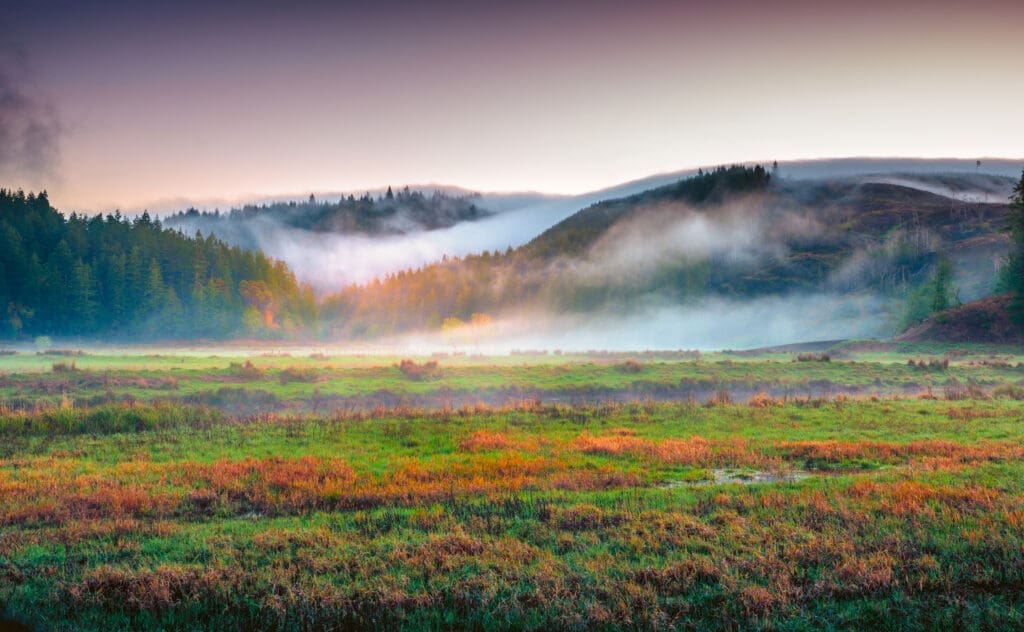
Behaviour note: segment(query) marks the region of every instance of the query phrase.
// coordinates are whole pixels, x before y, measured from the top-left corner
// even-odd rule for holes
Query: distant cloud
[[[55,106],[31,94],[24,55],[18,50],[0,50],[0,176],[5,186],[25,184],[38,187],[56,175],[59,155],[59,144],[62,127]]]

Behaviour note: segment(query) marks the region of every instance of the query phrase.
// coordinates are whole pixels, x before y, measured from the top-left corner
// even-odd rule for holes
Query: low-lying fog
[[[496,214],[481,220],[463,222],[444,229],[414,231],[399,235],[373,236],[314,232],[283,226],[275,222],[259,223],[251,232],[264,252],[289,264],[301,280],[310,283],[319,292],[328,293],[353,283],[365,283],[397,271],[418,267],[438,260],[445,255],[452,257],[519,246],[574,213],[598,201],[626,196],[673,182],[696,172],[689,170],[654,176],[593,192],[575,196],[544,196],[537,194],[483,194],[478,205]],[[847,159],[780,163],[778,176],[785,179],[853,178],[869,182],[889,182],[973,202],[1005,202],[1013,186],[1012,176],[1018,176],[1022,165],[1013,161],[984,161],[979,169],[972,160]],[[187,223],[182,225],[184,232],[194,232]],[[219,235],[230,241],[232,235]]]
[[[587,315],[556,315],[533,312],[503,317],[484,327],[467,326],[455,331],[409,335],[383,341],[382,346],[427,355],[435,351],[456,351],[487,354],[504,354],[514,350],[610,351],[696,349],[700,350],[745,349],[810,341],[891,336],[895,324],[890,317],[892,306],[872,295],[821,294],[766,297],[742,302],[715,298],[684,306],[651,304],[626,315],[607,313]]]

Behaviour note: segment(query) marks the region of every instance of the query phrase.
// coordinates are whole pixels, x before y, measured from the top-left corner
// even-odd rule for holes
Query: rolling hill
[[[628,313],[652,304],[685,306],[711,298],[745,301],[768,296],[827,294],[871,298],[876,307],[869,317],[895,319],[907,292],[929,280],[937,260],[950,258],[962,300],[990,295],[997,268],[1008,247],[1004,232],[1008,206],[949,197],[909,186],[856,178],[809,180],[774,179],[761,167],[722,168],[623,197],[598,202],[562,220],[519,248],[449,259],[417,269],[403,271],[368,285],[350,287],[329,299],[326,308],[346,335],[376,335],[439,326],[445,318],[469,319],[475,313],[502,314],[510,311],[539,310],[548,313]],[[955,176],[945,176],[945,184],[958,181]]]

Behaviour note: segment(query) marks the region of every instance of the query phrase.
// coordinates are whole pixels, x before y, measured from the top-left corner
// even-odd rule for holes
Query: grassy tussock
[[[433,379],[439,375],[439,366],[437,360],[432,360],[418,364],[414,361],[409,359],[403,359],[398,365],[399,371],[407,378],[411,380],[418,381]]]
[[[288,367],[281,370],[279,374],[279,380],[281,384],[300,383],[313,383],[319,381],[321,377],[319,372],[312,368],[306,367]]]
[[[50,436],[61,435],[130,433],[185,428],[208,428],[223,421],[224,415],[219,411],[207,408],[164,404],[150,405],[106,405],[88,408],[56,407],[35,411],[0,409],[0,436]]]
[[[247,360],[243,363],[231,362],[228,370],[230,374],[243,380],[250,381],[263,380],[266,375],[266,370],[253,364],[251,360]]]

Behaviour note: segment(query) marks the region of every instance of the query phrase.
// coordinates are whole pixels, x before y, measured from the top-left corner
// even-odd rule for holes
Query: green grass
[[[985,349],[952,355],[948,370],[924,370],[906,365],[907,353],[870,351],[827,362],[795,362],[791,354],[739,356],[705,354],[700,360],[645,360],[638,374],[618,367],[624,356],[441,357],[437,379],[408,380],[388,358],[252,357],[256,379],[240,379],[232,357],[91,355],[74,358],[0,356],[2,398],[53,402],[35,411],[0,409],[0,615],[46,630],[231,629],[781,629],[1019,629],[1024,620],[1024,402],[991,396],[997,386],[1022,380],[1010,350]],[[858,397],[809,397],[709,405],[696,401],[571,405],[515,401],[502,406],[309,410],[312,393],[352,396],[385,390],[405,395],[519,389],[543,394],[643,392],[636,384],[699,384],[749,392],[805,386],[817,380],[857,388]],[[174,401],[222,388],[266,391],[285,413],[243,415]],[[909,385],[932,386],[939,399],[872,397]],[[943,387],[951,378],[980,386],[969,399],[944,400]],[[82,400],[109,390],[138,402],[84,406]],[[315,382],[281,382],[280,373],[291,368],[312,370]],[[758,474],[798,472],[795,481],[753,482]],[[73,360],[80,371],[51,374],[51,362]],[[908,357],[932,357],[916,347]],[[153,386],[174,377],[175,388]]]
[[[656,403],[582,408],[526,407],[474,412],[407,413],[244,420],[195,416],[124,433],[101,411],[61,412],[80,421],[9,429],[0,463],[0,520],[7,520],[0,541],[0,601],[14,618],[49,629],[331,628],[338,627],[613,629],[641,627],[806,629],[859,626],[893,629],[1022,625],[1024,466],[1007,454],[1022,444],[1021,403],[902,401],[814,402],[767,408]],[[328,493],[300,466],[304,458],[351,467],[353,487],[381,488],[401,469],[416,466],[441,477],[437,493],[421,487],[419,474],[377,501],[352,506],[344,489]],[[696,436],[723,451],[686,463],[641,450],[611,453],[579,449],[581,437],[625,437],[629,445],[662,446]],[[793,483],[708,483],[714,463],[745,472],[759,469],[730,463],[752,456],[774,460],[772,467],[820,467],[819,472]],[[794,444],[861,446],[859,458],[824,453],[814,462],[785,447]],[[233,463],[252,463],[252,473],[217,484],[204,478]],[[577,487],[556,482],[579,473],[602,474],[611,484]],[[524,487],[507,478],[539,459],[546,469]],[[506,447],[473,449],[465,443],[482,431],[509,443]],[[288,479],[265,488],[259,471],[288,467]],[[887,449],[917,442],[930,446],[920,453],[887,453]],[[475,492],[475,470],[497,486]],[[293,497],[283,487],[297,482],[314,486]],[[135,416],[161,418],[161,413],[142,408]],[[214,504],[200,512],[196,494]]]
[[[343,407],[347,403],[366,407],[404,397],[427,406],[443,405],[442,399],[497,402],[539,396],[553,402],[572,397],[596,402],[613,396],[685,398],[689,392],[703,399],[717,389],[748,394],[764,389],[778,395],[829,396],[841,391],[857,395],[913,393],[930,389],[939,394],[950,381],[971,382],[990,389],[1003,384],[1016,385],[1024,382],[1024,369],[1017,349],[984,347],[948,348],[901,346],[899,351],[855,351],[856,347],[845,343],[831,362],[796,362],[794,354],[773,353],[757,355],[705,354],[698,360],[642,358],[640,371],[624,371],[619,364],[627,356],[547,355],[482,357],[450,356],[440,358],[436,377],[421,380],[409,379],[396,367],[400,358],[336,356],[204,356],[184,354],[93,354],[71,358],[30,354],[0,356],[0,402],[20,408],[34,403],[93,405],[107,401],[178,402],[219,406],[236,412],[260,410],[310,410],[318,406]],[[948,369],[911,367],[907,360],[937,360],[949,358]],[[247,357],[259,375],[247,375],[231,367]],[[53,372],[54,363],[74,361],[76,371]],[[309,374],[305,381],[288,380],[295,371]]]

